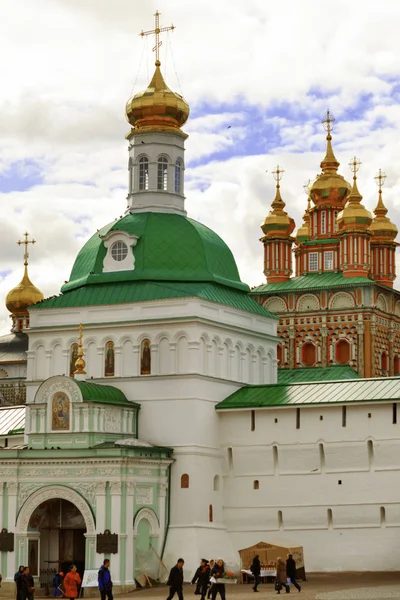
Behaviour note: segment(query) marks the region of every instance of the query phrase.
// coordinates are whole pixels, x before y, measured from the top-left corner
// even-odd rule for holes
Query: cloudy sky
[[[22,279],[22,250],[16,243],[26,230],[37,240],[30,257],[30,279],[48,295],[56,294],[69,275],[76,253],[95,230],[124,213],[128,179],[125,104],[130,95],[146,87],[153,70],[152,40],[144,41],[137,33],[153,27],[153,13],[159,8],[163,25],[176,24],[176,31],[164,37],[161,52],[162,67],[169,87],[183,94],[191,107],[191,117],[184,129],[190,136],[186,143],[186,189],[188,214],[216,230],[233,250],[242,279],[252,285],[263,283],[260,222],[265,218],[274,194],[271,171],[278,163],[286,169],[281,190],[289,212],[299,226],[306,202],[303,184],[318,173],[326,142],[320,121],[328,107],[335,114],[334,149],[341,166],[340,172],[350,178],[348,162],[355,153],[363,162],[359,175],[359,188],[369,209],[375,207],[377,192],[373,178],[380,166],[387,174],[384,196],[391,217],[400,226],[400,8],[399,0],[338,0],[332,2],[317,0],[29,0],[0,1],[0,332],[7,332],[11,324],[4,303],[6,293]]]

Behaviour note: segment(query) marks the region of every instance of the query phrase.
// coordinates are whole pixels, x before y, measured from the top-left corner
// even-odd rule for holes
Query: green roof
[[[278,383],[293,383],[302,382],[323,381],[359,379],[359,375],[348,365],[335,365],[328,367],[308,367],[291,369],[279,368],[278,371]]]
[[[282,384],[251,386],[246,386],[235,392],[217,405],[216,409],[246,409],[290,406],[329,405],[337,403],[367,403],[382,401],[392,402],[400,400],[400,377],[369,379],[357,379],[341,381],[306,383]]]
[[[79,253],[73,266],[69,281],[61,288],[63,293],[83,286],[97,284],[145,281],[184,282],[213,282],[248,292],[248,286],[241,281],[233,255],[227,245],[215,232],[203,225],[182,215],[161,213],[145,212],[129,214],[106,226],[89,239]],[[122,231],[139,238],[133,250],[135,260],[134,269],[102,273],[103,261],[107,252],[102,237],[111,232]]]
[[[324,245],[339,244],[341,239],[337,238],[326,238],[324,239],[308,240],[301,243],[305,246]]]
[[[88,285],[45,300],[33,306],[31,310],[46,308],[60,308],[69,307],[151,301],[164,299],[197,297],[248,312],[273,317],[278,318],[259,304],[245,292],[220,285],[211,283],[180,283],[170,282],[166,283],[156,282],[123,282],[98,285]]]
[[[331,273],[311,273],[301,276],[291,278],[283,282],[266,284],[256,287],[251,290],[251,294],[255,294],[266,293],[305,290],[312,290],[336,288],[353,288],[356,286],[369,286],[377,283],[365,277],[359,277],[345,278],[342,272],[333,272]]]
[[[73,379],[74,383],[78,386],[82,394],[83,400],[86,402],[95,402],[111,404],[126,404],[140,409],[140,405],[136,403],[128,401],[123,392],[117,388],[109,385],[104,385]]]

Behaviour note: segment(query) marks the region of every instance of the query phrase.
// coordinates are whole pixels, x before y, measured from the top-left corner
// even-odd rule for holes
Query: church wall
[[[400,483],[399,464],[400,424],[393,423],[393,403],[347,405],[344,419],[342,406],[301,407],[299,417],[296,407],[256,410],[253,419],[250,411],[219,412],[221,446],[224,456],[223,500],[225,521],[233,546],[238,549],[251,545],[259,541],[287,541],[304,546],[306,565],[308,571],[375,570],[397,569],[396,552],[400,523],[400,504],[398,493]]]

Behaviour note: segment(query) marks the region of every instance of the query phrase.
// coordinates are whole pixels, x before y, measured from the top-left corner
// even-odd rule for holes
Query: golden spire
[[[86,371],[84,369],[86,365],[86,364],[83,358],[83,346],[82,342],[83,338],[83,325],[81,324],[79,325],[78,348],[78,358],[75,363],[76,371],[75,369],[74,375],[86,375]]]
[[[275,213],[282,211],[285,206],[285,204],[281,197],[280,190],[280,182],[285,171],[284,171],[278,164],[276,168],[272,173],[273,177],[276,182],[276,194],[274,199],[271,205]]]
[[[375,240],[381,238],[386,242],[388,238],[393,240],[396,238],[398,231],[397,226],[391,222],[390,218],[386,216],[388,211],[383,202],[382,195],[382,188],[385,182],[386,174],[379,168],[378,175],[374,178],[378,188],[378,202],[374,210],[375,216],[371,224],[370,228]]]
[[[374,213],[376,216],[383,217],[388,213],[387,209],[384,204],[382,198],[382,188],[385,182],[386,178],[386,173],[385,175],[380,168],[378,174],[374,179],[378,187],[378,201],[377,205],[374,210]]]
[[[276,182],[276,192],[275,197],[271,205],[272,210],[271,210],[261,226],[263,231],[267,237],[276,236],[284,238],[290,237],[295,227],[294,220],[290,217],[284,209],[285,205],[280,193],[280,182],[284,172],[283,168],[278,165],[272,174]]]
[[[357,173],[361,165],[361,161],[354,156],[352,160],[349,162],[349,166],[353,172],[353,185],[352,190],[348,199],[350,203],[356,201],[361,202],[362,198],[357,186]]]
[[[172,24],[171,26],[164,27],[160,27],[159,18],[161,13],[157,10],[154,15],[155,19],[155,27],[153,30],[143,31],[143,29],[139,35],[142,37],[155,34],[155,45],[152,50],[156,53],[156,58],[155,65],[160,67],[159,53],[159,49],[163,42],[159,40],[160,33],[169,31],[173,31],[176,27]]]
[[[357,173],[362,162],[354,156],[354,158],[348,163],[353,172],[353,185],[352,190],[348,198],[348,202],[346,206],[338,215],[337,220],[340,231],[344,226],[352,230],[361,230],[363,231],[370,226],[372,219],[372,215],[364,206],[361,202],[362,198],[357,186]]]
[[[324,117],[321,122],[327,134],[326,138],[327,144],[326,154],[320,166],[324,174],[329,173],[336,173],[340,164],[337,160],[333,152],[331,141],[333,136],[331,134],[335,120],[335,119],[328,108],[325,119]]]

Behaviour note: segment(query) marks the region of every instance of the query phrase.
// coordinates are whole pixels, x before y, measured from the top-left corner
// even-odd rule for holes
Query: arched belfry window
[[[182,192],[182,171],[183,165],[182,160],[178,158],[175,164],[175,169],[174,186],[174,190],[176,194],[181,194]]]
[[[149,161],[147,157],[146,156],[142,156],[139,160],[139,190],[148,190],[149,188]]]
[[[162,156],[158,158],[157,165],[157,189],[163,191],[167,191],[168,179],[168,159]]]
[[[184,489],[188,489],[189,487],[189,475],[187,474],[183,474],[181,477],[181,488]]]

